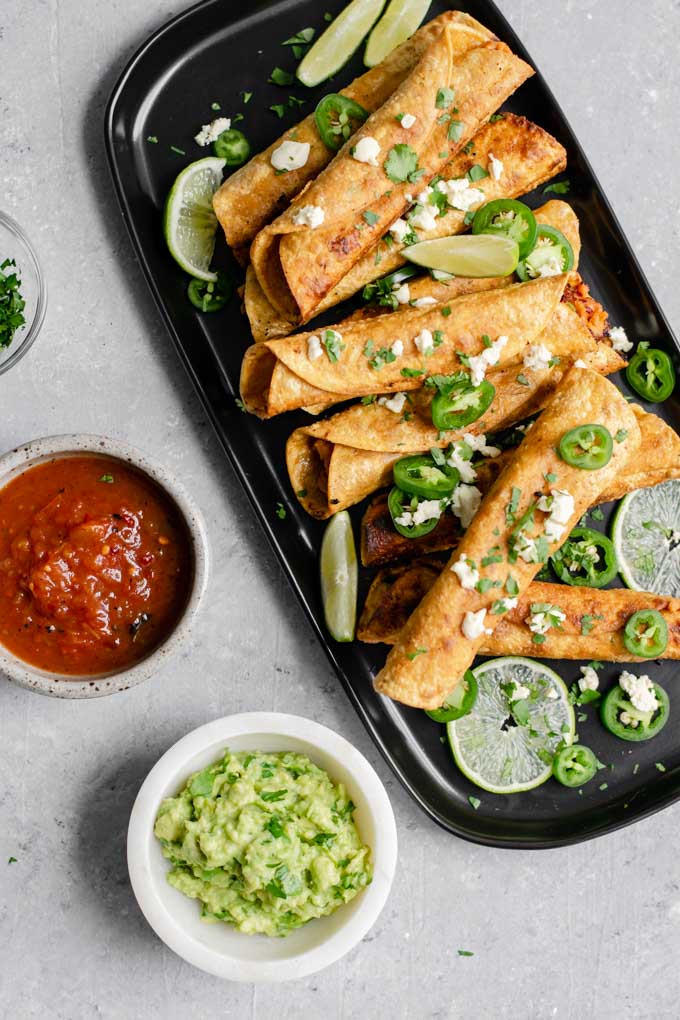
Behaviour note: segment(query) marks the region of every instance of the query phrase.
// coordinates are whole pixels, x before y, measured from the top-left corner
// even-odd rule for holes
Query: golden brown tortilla
[[[256,234],[280,213],[297,194],[328,165],[334,154],[320,139],[312,113],[226,179],[214,196],[213,205],[228,244],[238,251],[247,250]],[[375,67],[369,70],[339,91],[371,112],[381,107],[411,72],[426,50],[446,26],[450,29],[452,51],[458,56],[474,46],[493,40],[495,36],[469,15],[459,11],[449,11],[431,20]],[[310,144],[310,155],[304,167],[278,176],[271,164],[271,154],[285,141],[290,139]],[[331,82],[327,91],[333,91]]]
[[[411,194],[421,189],[476,132],[483,122],[533,71],[502,43],[492,42],[471,49],[457,59],[453,56],[449,28],[445,28],[429,47],[410,75],[380,109],[373,113],[330,163],[281,216],[256,236],[250,255],[259,282],[271,304],[293,322],[308,322],[322,301],[412,202]],[[426,172],[416,180],[398,180],[387,175],[385,163],[393,146],[405,143]],[[449,124],[436,105],[436,96],[443,83],[455,88],[456,119],[461,123],[461,135],[448,141]],[[351,152],[366,137],[378,141],[381,150],[376,166],[358,162]],[[307,205],[320,206],[325,212],[325,222],[315,229],[295,224],[298,211]],[[416,123],[409,129],[404,128],[396,116],[406,110],[416,112]]]
[[[450,314],[445,318],[437,304],[423,308],[407,307],[404,311],[378,316],[369,320],[348,320],[340,331],[342,348],[336,361],[325,354],[315,360],[308,357],[308,340],[313,335],[324,336],[325,331],[305,333],[252,345],[245,353],[241,371],[241,396],[247,409],[263,418],[312,404],[328,404],[381,391],[385,393],[419,388],[419,377],[404,377],[403,369],[426,371],[430,374],[450,372],[462,366],[457,351],[473,356],[483,349],[482,336],[507,336],[509,340],[502,353],[500,364],[512,363],[545,328],[558,305],[567,280],[566,273],[491,291],[466,295],[450,303]],[[441,334],[442,341],[426,359],[417,349],[414,340],[424,329]],[[404,344],[404,354],[378,368],[372,367],[377,352],[389,348],[399,338]]]
[[[485,637],[478,654],[493,656],[512,655],[535,657],[534,635],[529,628],[531,605],[535,603],[551,604],[567,615],[560,630],[549,630],[540,653],[550,658],[617,661],[643,661],[631,656],[623,641],[623,629],[628,618],[636,611],[655,610],[662,614],[668,626],[669,638],[663,659],[680,659],[680,599],[624,589],[601,590],[533,581],[515,608],[503,615],[492,634]],[[410,616],[439,577],[445,564],[432,558],[381,570],[372,581],[358,625],[357,639],[366,643],[394,644]],[[585,616],[592,628],[586,635],[581,628]]]
[[[485,498],[450,562],[449,567],[462,555],[479,564],[493,546],[500,545],[504,560],[484,568],[483,575],[503,586],[511,573],[522,596],[542,564],[509,559],[508,539],[540,493],[549,493],[552,488],[545,475],[557,475],[554,487],[572,494],[574,503],[561,540],[547,542],[548,553],[553,555],[588,508],[596,502],[640,444],[640,432],[635,414],[615,386],[591,370],[573,368],[561,381],[549,403]],[[466,638],[461,627],[469,621],[468,613],[485,610],[484,626],[492,632],[500,618],[490,611],[499,594],[495,587],[484,593],[464,589],[451,569],[445,569],[409,620],[375,681],[376,690],[412,707],[436,708],[460,680],[489,634]],[[624,428],[627,436],[615,446],[608,464],[591,472],[568,465],[556,452],[561,437],[572,428],[588,423],[602,425],[613,434]],[[535,524],[527,525],[533,538],[543,536],[546,516],[542,511],[534,510]],[[515,506],[512,516],[507,509]]]

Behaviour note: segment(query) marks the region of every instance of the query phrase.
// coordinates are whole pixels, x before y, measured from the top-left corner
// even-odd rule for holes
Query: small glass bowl
[[[0,264],[7,258],[15,260],[17,273],[20,279],[20,292],[26,303],[24,311],[26,323],[16,331],[13,341],[7,348],[0,348],[0,376],[17,364],[34,342],[42,326],[46,310],[47,300],[46,281],[36,254],[25,233],[18,223],[5,213],[0,210]]]

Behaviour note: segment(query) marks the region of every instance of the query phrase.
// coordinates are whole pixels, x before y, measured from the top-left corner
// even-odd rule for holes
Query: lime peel
[[[207,157],[192,163],[181,171],[173,184],[166,201],[164,216],[164,234],[170,253],[183,270],[196,278],[212,282],[217,281],[217,274],[210,269],[218,223],[212,204],[212,196],[221,183],[225,160],[215,157]]]
[[[398,46],[413,34],[422,22],[431,4],[431,0],[391,0],[385,12],[372,30],[368,39],[363,63],[368,67],[373,67],[382,61]]]
[[[298,80],[308,87],[314,87],[333,75],[342,68],[359,46],[380,15],[384,6],[385,0],[353,0],[332,22],[317,40],[301,61],[296,73]]]
[[[349,642],[353,640],[355,631],[358,578],[358,568],[355,544],[350,516],[347,511],[341,511],[332,517],[325,529],[321,547],[320,560],[321,590],[326,624],[331,635],[337,642]]]

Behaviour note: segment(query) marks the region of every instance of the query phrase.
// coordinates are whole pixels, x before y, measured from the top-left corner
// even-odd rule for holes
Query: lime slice
[[[680,597],[680,480],[671,480],[650,488],[639,489],[630,493],[622,499],[617,509],[612,528],[612,538],[622,579],[629,588],[669,596]]]
[[[473,670],[478,684],[477,700],[469,714],[447,724],[448,737],[456,764],[470,781],[488,792],[511,794],[531,789],[545,782],[552,775],[552,758],[560,744],[571,744],[574,738],[575,726],[573,709],[569,703],[567,688],[559,676],[545,665],[527,658],[505,657],[486,662]],[[523,696],[513,700],[513,692]]]
[[[296,72],[297,78],[308,87],[313,87],[335,74],[349,59],[370,30],[382,11],[386,0],[352,0],[322,34],[303,58]]]
[[[367,43],[364,59],[365,66],[372,67],[379,63],[398,46],[413,34],[422,22],[429,8],[431,0],[391,0],[383,16],[373,29]]]
[[[177,177],[167,198],[164,216],[164,234],[170,252],[181,268],[194,277],[208,281],[215,281],[218,275],[209,269],[215,245],[215,236],[218,224],[212,205],[212,196],[221,183],[225,159],[208,157],[189,164]]]
[[[322,541],[320,557],[321,590],[326,622],[329,632],[337,642],[351,642],[354,638],[356,615],[358,569],[354,538],[350,517],[346,510],[335,515],[326,527]]]
[[[486,277],[498,277],[510,275],[516,269],[519,259],[519,249],[517,243],[511,238],[488,234],[450,236],[423,241],[404,248],[401,253],[408,260],[426,268],[447,272],[456,276],[477,278]]]

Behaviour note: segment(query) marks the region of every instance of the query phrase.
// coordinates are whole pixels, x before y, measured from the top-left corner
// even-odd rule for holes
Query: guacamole
[[[362,842],[352,817],[355,807],[342,784],[334,784],[329,775],[303,755],[292,753],[225,753],[222,760],[191,776],[179,796],[163,800],[153,829],[173,867],[167,875],[169,883],[184,894],[201,902],[204,921],[223,921],[245,933],[283,936],[312,919],[326,915],[348,902],[371,881],[370,850]]]

